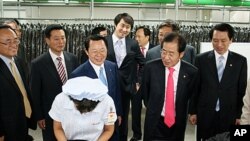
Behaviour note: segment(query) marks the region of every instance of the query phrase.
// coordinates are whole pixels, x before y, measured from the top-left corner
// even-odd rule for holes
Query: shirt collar
[[[10,67],[10,62],[13,61],[14,61],[14,57],[13,57],[10,59],[0,54],[0,57],[5,63],[8,67],[9,69]]]
[[[227,59],[229,53],[228,49],[223,55],[219,54],[214,50],[214,52],[216,60],[218,60],[219,57],[222,56],[224,57],[224,60],[228,60]]]
[[[90,65],[91,64],[95,71],[96,72],[100,72],[99,71],[102,66],[104,69],[104,63],[100,66],[96,65],[92,62],[91,61],[89,58]],[[98,74],[100,73],[96,73]]]
[[[124,45],[125,43],[125,38],[120,39],[114,34],[112,34],[113,44],[114,46],[118,40],[121,40]]]
[[[55,58],[60,57],[62,58],[62,61],[64,61],[64,58],[63,51],[60,56],[58,56],[51,51],[51,49],[49,49],[49,52],[53,61],[55,62],[57,59]]]

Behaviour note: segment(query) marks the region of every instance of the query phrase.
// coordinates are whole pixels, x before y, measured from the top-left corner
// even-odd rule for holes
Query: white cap
[[[74,99],[79,100],[81,100],[85,98],[89,100],[96,101],[102,101],[106,95],[107,95],[108,91],[107,87],[98,79],[94,79],[84,76],[82,77],[78,77],[67,80],[67,82],[63,85],[62,89],[63,93],[70,96]]]

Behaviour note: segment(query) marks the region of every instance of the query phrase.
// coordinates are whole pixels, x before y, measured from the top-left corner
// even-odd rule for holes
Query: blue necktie
[[[218,59],[217,70],[219,82],[220,82],[224,71],[224,63],[223,65],[224,57],[222,56],[221,55]],[[216,104],[216,106],[215,110],[218,111],[220,110],[220,102],[218,97]]]
[[[107,86],[107,81],[103,73],[103,67],[100,67],[99,74],[99,78],[103,83],[103,84]]]

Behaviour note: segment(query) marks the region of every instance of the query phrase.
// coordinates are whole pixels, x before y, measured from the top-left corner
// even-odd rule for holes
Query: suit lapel
[[[62,83],[60,79],[60,77],[58,73],[55,65],[48,51],[45,55],[45,61],[44,59],[45,63],[44,61],[44,67],[48,69],[47,70],[51,75],[53,77],[58,81]],[[43,66],[40,67],[43,68]]]
[[[174,103],[177,103],[179,98],[180,98],[182,93],[183,93],[183,86],[185,86],[184,82],[185,82],[188,75],[184,70],[185,70],[184,66],[182,61],[181,61],[179,73],[177,85],[176,98],[176,102]]]
[[[65,64],[68,77],[72,71],[71,69],[73,68],[72,65],[71,60],[69,59],[71,59],[67,53],[63,52],[64,58],[65,60]]]
[[[108,47],[108,54],[109,60],[114,62],[117,63],[115,55],[113,42],[112,35],[110,35],[107,37]]]
[[[208,60],[207,58],[208,63],[206,64],[208,64],[208,68],[213,76],[215,77],[213,78],[217,78],[218,81],[218,77],[216,63],[214,51],[210,51],[210,53],[208,55]]]
[[[109,90],[110,89],[112,88],[109,88],[113,86],[111,85],[113,81],[114,83],[114,78],[113,77],[114,73],[110,67],[106,62],[105,60],[104,65],[105,70],[106,74],[106,78],[108,83]]]
[[[90,77],[91,78],[98,78],[98,77],[93,67],[90,63],[89,60],[86,62],[86,69],[87,67],[88,71],[86,71],[86,76]]]
[[[5,80],[8,80],[10,84],[14,85],[13,86],[16,90],[16,92],[17,90],[20,94],[21,92],[16,82],[15,81],[15,80],[12,74],[7,66],[4,61],[0,58],[0,67],[1,75],[7,79]]]
[[[225,82],[225,79],[230,77],[227,77],[225,76],[229,76],[233,74],[234,73],[231,68],[233,66],[234,62],[232,61],[234,61],[232,52],[229,51],[227,60],[223,74],[221,79],[221,83]]]

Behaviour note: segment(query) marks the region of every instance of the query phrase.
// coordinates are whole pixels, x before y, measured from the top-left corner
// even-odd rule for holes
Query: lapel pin
[[[184,75],[183,78],[186,78],[186,75]]]
[[[230,67],[232,67],[232,64],[230,64]]]

